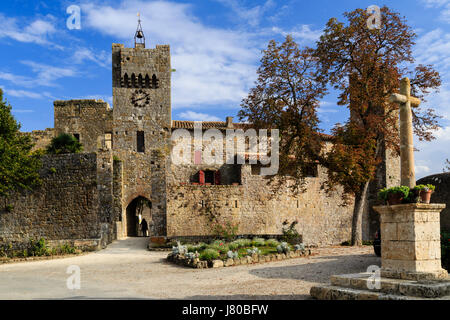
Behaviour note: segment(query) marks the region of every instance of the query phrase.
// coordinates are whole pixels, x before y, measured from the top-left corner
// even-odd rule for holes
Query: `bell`
[[[136,37],[140,39],[144,37],[143,32],[141,31],[137,31],[136,36]]]

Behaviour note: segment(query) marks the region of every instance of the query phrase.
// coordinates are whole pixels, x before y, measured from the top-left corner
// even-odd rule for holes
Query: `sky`
[[[226,116],[236,116],[242,100],[254,84],[261,54],[271,39],[281,42],[289,33],[300,46],[314,46],[328,20],[333,17],[343,22],[343,12],[375,5],[389,7],[404,16],[417,35],[413,53],[417,63],[432,64],[440,72],[443,82],[439,92],[429,95],[424,106],[432,107],[443,117],[440,123],[442,128],[435,133],[436,140],[427,143],[416,141],[415,165],[417,178],[444,171],[445,159],[450,158],[450,0],[396,0],[384,1],[344,0],[340,1],[326,0],[269,0],[263,1],[241,0],[157,1],[127,0],[103,1],[49,1],[5,0],[0,8],[0,85],[16,119],[22,124],[22,131],[40,130],[53,127],[53,100],[102,99],[112,105],[111,43],[122,43],[127,47],[134,47],[133,39],[137,24],[137,13],[140,12],[147,48],[153,48],[157,44],[169,44],[171,48],[172,80],[172,119],[180,120],[224,121]],[[320,127],[327,133],[337,123],[344,123],[349,115],[346,108],[336,104],[338,93],[331,91],[323,100],[319,109]],[[80,7],[80,20],[72,20],[70,6]],[[79,21],[79,28],[73,28],[74,21]]]

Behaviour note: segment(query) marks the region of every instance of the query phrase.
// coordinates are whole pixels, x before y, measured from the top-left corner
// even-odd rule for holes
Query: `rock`
[[[212,268],[219,268],[224,266],[224,262],[221,260],[213,260],[212,263]]]
[[[276,260],[282,260],[283,259],[281,254],[276,254]]]
[[[247,257],[243,257],[240,259],[240,263],[243,265],[246,265],[247,263]]]
[[[240,265],[241,263],[241,259],[237,258],[235,258],[234,261],[234,265]]]
[[[281,258],[282,260],[286,259],[286,254],[282,253],[284,254],[281,254]]]
[[[252,254],[252,258],[251,256],[253,262],[255,263],[259,262],[259,255],[257,254]]]
[[[252,257],[248,256],[246,257],[247,261],[247,264],[252,264],[253,262],[253,261]]]
[[[234,265],[234,260],[231,258],[230,258],[226,260],[224,264],[225,267],[229,267]]]

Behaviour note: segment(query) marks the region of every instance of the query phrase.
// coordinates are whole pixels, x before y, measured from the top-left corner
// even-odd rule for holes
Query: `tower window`
[[[155,74],[153,74],[152,79],[152,88],[155,89],[159,88],[159,78],[158,80]]]
[[[137,131],[137,152],[145,152],[145,141],[144,132],[142,131]]]

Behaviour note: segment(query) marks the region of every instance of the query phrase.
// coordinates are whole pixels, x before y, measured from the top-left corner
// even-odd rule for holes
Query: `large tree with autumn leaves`
[[[257,70],[258,76],[255,87],[251,89],[248,97],[243,100],[239,114],[240,120],[249,121],[254,129],[278,129],[280,137],[279,148],[279,158],[278,183],[288,176],[296,179],[298,187],[303,183],[311,168],[311,162],[316,160],[323,147],[323,141],[321,137],[317,112],[320,102],[326,91],[326,84],[322,81],[317,81],[317,59],[313,57],[313,50],[309,48],[300,48],[291,36],[286,36],[284,43],[278,43],[274,40],[270,41],[267,49],[263,51],[260,68]]]
[[[408,75],[411,80],[412,94],[423,101],[426,94],[440,86],[440,75],[430,66],[416,65],[412,52],[416,35],[399,14],[384,6],[381,10],[381,25],[379,29],[369,29],[367,22],[370,17],[366,10],[360,9],[344,13],[347,23],[339,22],[335,17],[329,20],[315,49],[300,49],[290,36],[280,46],[273,40],[264,52],[256,84],[242,104],[242,109],[239,114],[241,119],[249,121],[257,128],[275,128],[280,130],[280,174],[288,173],[299,184],[303,183],[310,162],[317,159],[328,169],[327,190],[331,191],[342,185],[344,200],[355,199],[352,228],[352,245],[360,244],[362,240],[362,215],[367,201],[369,184],[375,177],[376,172],[382,161],[383,151],[388,150],[399,155],[398,105],[388,103],[390,94],[398,92],[400,79]],[[332,130],[333,146],[327,154],[321,152],[323,144],[319,131],[317,112],[320,100],[326,92],[327,84],[340,92],[338,104],[349,109],[351,117],[344,125],[339,124]],[[432,131],[438,128],[438,117],[432,108],[422,109],[418,107],[413,110],[414,133],[422,140],[432,140]]]
[[[328,168],[327,188],[332,189],[337,185],[344,186],[344,197],[354,196],[355,201],[352,228],[352,244],[362,244],[362,214],[367,202],[369,182],[375,178],[376,170],[381,163],[384,149],[399,155],[398,104],[387,102],[390,95],[398,92],[400,79],[408,75],[411,80],[412,95],[424,100],[424,96],[432,90],[438,89],[440,82],[439,73],[430,66],[416,65],[412,50],[416,36],[402,16],[384,6],[381,10],[381,24],[379,29],[368,29],[367,22],[370,16],[365,10],[359,9],[343,14],[348,23],[340,22],[334,18],[329,20],[319,41],[314,55],[319,59],[321,80],[331,84],[340,94],[338,104],[347,107],[350,112],[350,119],[343,125],[338,125],[333,129],[334,143],[332,149],[327,155],[323,162]],[[422,109],[417,107],[413,109],[414,132],[420,139],[429,141],[434,138],[432,134],[438,127],[438,117],[432,108]]]

